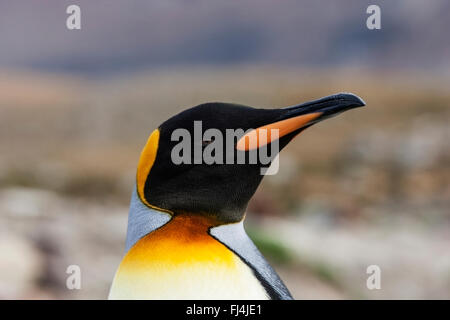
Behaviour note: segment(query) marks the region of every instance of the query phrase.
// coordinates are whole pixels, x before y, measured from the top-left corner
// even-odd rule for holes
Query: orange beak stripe
[[[239,139],[236,146],[236,150],[247,151],[259,148],[270,143],[274,140],[282,137],[298,129],[307,124],[318,117],[323,113],[317,112],[298,116],[291,118],[268,124],[252,130]],[[278,134],[274,137],[272,136],[271,131],[273,129],[278,130]],[[267,139],[260,139],[260,134],[267,136]],[[263,129],[266,133],[260,133]]]

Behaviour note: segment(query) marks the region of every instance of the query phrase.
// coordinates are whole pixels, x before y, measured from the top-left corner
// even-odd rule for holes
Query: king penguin
[[[203,130],[213,129],[226,136],[229,129],[239,132],[231,143],[232,148],[249,155],[251,149],[266,148],[277,141],[279,152],[300,132],[318,122],[353,108],[364,106],[364,100],[350,93],[340,93],[316,100],[288,107],[275,109],[263,109],[228,103],[205,103],[181,112],[163,123],[151,133],[139,159],[134,190],[132,194],[128,222],[125,254],[116,272],[110,290],[109,299],[196,299],[200,300],[223,299],[292,299],[291,293],[245,232],[243,221],[248,203],[263,178],[261,161],[240,163],[235,161],[208,164],[204,162],[195,161],[193,153],[182,155],[193,160],[174,164],[173,151],[179,140],[174,139],[174,131],[181,129],[195,137],[195,123],[201,121]],[[253,133],[263,129],[277,129],[278,134],[250,146],[249,141]],[[201,136],[200,141],[193,141],[193,148],[206,148],[215,141]],[[241,143],[246,136],[248,143]]]

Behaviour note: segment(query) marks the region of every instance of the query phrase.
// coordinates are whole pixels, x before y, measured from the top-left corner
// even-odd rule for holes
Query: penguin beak
[[[340,93],[316,100],[280,109],[285,111],[273,122],[252,130],[240,138],[236,146],[237,150],[246,151],[259,148],[270,143],[275,140],[287,135],[295,132],[299,133],[303,129],[323,120],[337,115],[345,111],[355,108],[365,106],[365,102],[359,97],[350,93]],[[262,131],[266,138],[259,140]],[[278,134],[271,134],[273,129],[277,130]]]

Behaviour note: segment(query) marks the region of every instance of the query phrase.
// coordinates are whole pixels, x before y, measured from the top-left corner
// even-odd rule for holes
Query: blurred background
[[[105,299],[115,271],[123,255],[129,202],[140,152],[152,130],[169,117],[186,108],[208,101],[234,102],[259,107],[283,107],[345,90],[365,99],[367,107],[351,111],[305,131],[283,151],[279,174],[266,177],[249,205],[246,227],[257,245],[274,265],[296,299],[363,299],[450,299],[450,40],[450,2],[445,0],[348,1],[252,0],[230,1],[187,0],[181,1],[55,1],[0,1],[0,299]],[[366,289],[366,268],[374,263],[382,268],[381,290]],[[72,3],[81,6],[81,30],[66,29],[66,7]],[[66,289],[67,265],[80,265],[82,273],[82,290]],[[381,6],[381,30],[366,29],[366,8],[372,3]]]

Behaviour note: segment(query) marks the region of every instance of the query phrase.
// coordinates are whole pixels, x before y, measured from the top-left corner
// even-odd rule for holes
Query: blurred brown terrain
[[[279,174],[265,178],[249,206],[246,225],[252,238],[270,260],[296,298],[363,299],[450,298],[450,102],[449,79],[404,73],[340,70],[288,69],[261,66],[255,67],[175,69],[163,72],[141,72],[132,75],[102,79],[34,73],[0,71],[0,299],[25,298],[102,299],[107,297],[109,287],[124,250],[128,205],[139,154],[150,132],[164,120],[185,108],[209,101],[235,102],[257,107],[282,107],[343,91],[355,93],[366,101],[367,107],[353,110],[306,130],[281,153]],[[66,289],[66,267],[72,264],[80,265],[82,272],[82,290]],[[380,265],[382,272],[381,290],[368,290],[366,268],[373,264]]]

